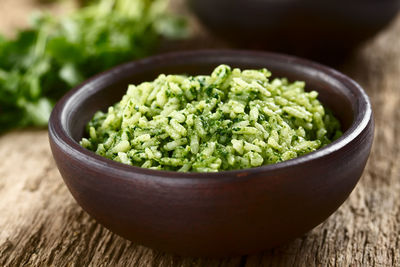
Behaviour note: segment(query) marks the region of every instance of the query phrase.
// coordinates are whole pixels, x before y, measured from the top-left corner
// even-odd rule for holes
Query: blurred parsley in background
[[[57,18],[47,14],[37,15],[33,20],[32,27],[28,30],[21,31],[15,39],[9,40],[0,35],[0,132],[30,126],[45,126],[55,102],[70,89],[91,76],[123,62],[143,57],[154,51],[161,38],[181,38],[186,34],[184,21],[167,13],[167,0],[98,0],[62,18]]]

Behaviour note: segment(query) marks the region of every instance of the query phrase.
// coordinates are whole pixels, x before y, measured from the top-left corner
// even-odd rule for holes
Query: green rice
[[[106,112],[97,112],[87,126],[87,138],[83,138],[80,143],[84,147],[104,157],[126,164],[159,170],[203,172],[210,172],[248,168],[289,160],[313,151],[330,143],[341,135],[339,122],[330,112],[325,109],[317,98],[317,91],[305,92],[305,82],[299,81],[291,83],[285,78],[269,80],[271,74],[267,69],[253,70],[242,70],[224,65],[219,65],[210,76],[161,75],[152,82],[144,82],[138,85],[129,85],[126,95]]]

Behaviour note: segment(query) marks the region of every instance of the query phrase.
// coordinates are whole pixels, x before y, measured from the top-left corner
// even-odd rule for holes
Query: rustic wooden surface
[[[362,179],[347,201],[327,220],[309,233],[281,247],[255,255],[224,259],[187,258],[158,252],[130,242],[110,232],[97,223],[78,206],[63,183],[51,155],[46,130],[36,130],[14,131],[0,137],[0,266],[218,266],[400,266],[400,141],[400,40],[400,15],[388,28],[357,51],[341,69],[360,83],[366,90],[371,99],[376,121],[376,133],[372,153]],[[15,0],[0,0],[0,25],[3,20],[5,3]],[[10,29],[8,22],[0,28],[3,32]]]

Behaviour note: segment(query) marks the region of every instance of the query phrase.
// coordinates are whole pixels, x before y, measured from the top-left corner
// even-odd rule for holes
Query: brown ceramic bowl
[[[235,47],[246,48],[260,48],[305,56],[331,63],[341,63],[351,51],[356,46],[374,35],[389,24],[396,16],[400,8],[400,0],[282,0],[186,0],[194,13],[198,16],[201,22],[215,34],[231,42]]]
[[[367,95],[358,84],[337,71],[309,61],[279,54],[243,51],[198,51],[162,55],[128,63],[96,76],[70,92],[59,101],[50,117],[49,134],[52,151],[62,177],[77,202],[99,222],[112,231],[136,243],[164,251],[187,255],[212,256],[243,255],[267,249],[298,237],[324,221],[343,203],[355,186],[363,171],[371,148],[374,127],[371,108]],[[78,143],[84,134],[84,127],[97,110],[104,109],[119,100],[126,90],[128,84],[151,80],[161,73],[207,74],[220,63],[242,68],[268,68],[276,76],[306,81],[307,88],[317,90],[323,103],[332,109],[343,125],[344,135],[330,145],[304,156],[284,162],[255,168],[215,173],[183,173],[152,170],[120,164],[97,155],[81,147]]]

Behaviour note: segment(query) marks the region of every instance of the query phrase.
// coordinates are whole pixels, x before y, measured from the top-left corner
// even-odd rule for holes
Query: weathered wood
[[[63,183],[52,158],[45,130],[17,131],[0,136],[0,266],[128,266],[255,266],[259,265],[274,266],[400,266],[400,164],[400,141],[400,79],[400,17],[385,31],[359,49],[345,65],[342,70],[361,83],[371,98],[376,122],[376,134],[372,153],[362,179],[347,201],[329,219],[307,234],[281,247],[260,254],[229,259],[211,259],[187,258],[158,252],[132,243],[110,232],[98,224],[77,205]]]

